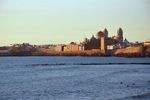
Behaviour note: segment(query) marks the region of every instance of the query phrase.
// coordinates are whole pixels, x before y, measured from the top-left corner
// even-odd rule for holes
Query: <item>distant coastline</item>
[[[112,36],[108,36],[108,31],[106,28],[102,31],[98,31],[94,36],[93,34],[91,38],[85,38],[84,41],[80,42],[79,44],[74,42],[70,42],[69,44],[61,44],[53,45],[55,44],[41,45],[33,45],[28,43],[18,44],[11,44],[10,46],[6,46],[0,47],[0,56],[108,56],[127,57],[150,57],[150,40],[148,40],[144,42],[140,42],[136,41],[135,43],[133,42],[129,42],[127,38],[124,38],[123,31],[122,27],[117,30],[117,35]]]
[[[108,51],[108,52],[104,54],[104,53],[97,49],[98,50],[93,50],[77,51],[78,52],[73,51],[59,52],[52,52],[44,51],[40,52],[34,51],[36,52],[32,51],[28,52],[16,51],[11,51],[8,53],[0,53],[1,58],[3,56],[86,56],[90,57],[97,56],[101,57],[102,56],[106,57],[107,55],[107,57],[111,56],[122,57],[150,57],[150,47],[141,46],[137,46],[135,47],[131,47],[119,49],[117,49],[113,51]]]

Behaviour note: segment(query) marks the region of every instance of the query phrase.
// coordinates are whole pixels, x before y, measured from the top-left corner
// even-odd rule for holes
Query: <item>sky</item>
[[[150,39],[150,0],[0,0],[0,45],[7,45],[17,43],[43,44],[61,44],[65,43],[65,44],[69,43],[73,41],[78,43],[84,40],[85,37],[89,38],[97,32],[101,30],[102,32],[106,27],[109,33],[109,36],[113,36],[117,34],[118,27],[120,27],[124,30],[124,35],[128,40],[132,42],[137,41],[144,41]]]

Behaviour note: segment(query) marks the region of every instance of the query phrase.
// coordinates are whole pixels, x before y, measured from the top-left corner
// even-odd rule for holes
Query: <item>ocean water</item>
[[[110,57],[0,57],[0,100],[150,100],[150,58],[132,58]]]

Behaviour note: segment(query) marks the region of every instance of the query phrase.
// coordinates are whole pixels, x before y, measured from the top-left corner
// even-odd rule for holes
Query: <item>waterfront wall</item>
[[[139,46],[135,47],[130,47],[119,49],[116,50],[114,54],[116,56],[126,56],[133,57],[140,56],[144,56],[144,47],[142,46]]]

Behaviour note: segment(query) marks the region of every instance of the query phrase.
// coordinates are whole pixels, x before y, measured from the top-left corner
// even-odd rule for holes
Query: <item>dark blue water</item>
[[[116,100],[150,100],[150,58],[137,58],[103,57],[0,57],[0,100],[107,100],[111,99]]]

